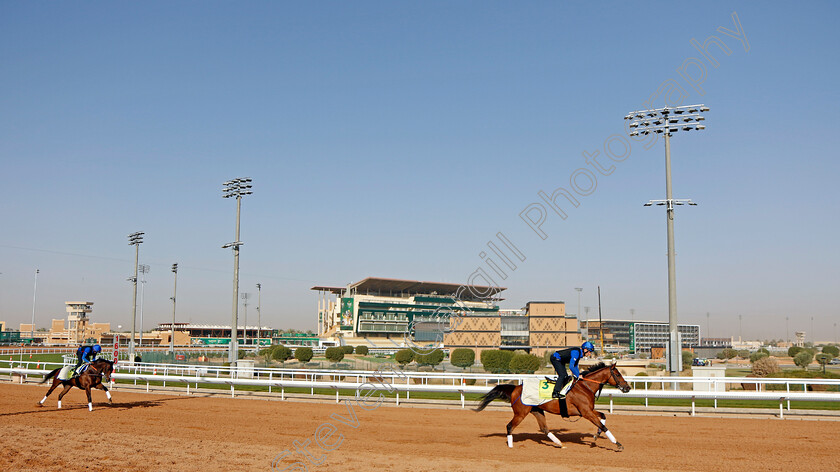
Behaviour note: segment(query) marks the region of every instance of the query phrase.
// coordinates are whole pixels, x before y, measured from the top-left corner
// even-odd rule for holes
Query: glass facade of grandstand
[[[669,337],[669,324],[662,322],[626,320],[603,320],[599,325],[599,321],[582,321],[582,326],[586,331],[593,342],[600,342],[600,336],[603,331],[604,343],[614,348],[624,347],[631,352],[642,353],[650,353],[651,348],[665,348]],[[683,348],[688,348],[700,345],[700,330],[699,325],[681,325],[677,326]]]
[[[447,347],[469,347],[475,349],[521,348],[526,350],[560,347],[580,339],[576,318],[565,316],[565,304],[561,302],[539,302],[543,311],[531,318],[529,310],[500,310],[498,304],[503,287],[465,286],[455,284],[393,279],[368,278],[345,287],[316,286],[311,289],[319,292],[318,315],[318,336],[326,342],[384,348],[405,347],[412,343]]]

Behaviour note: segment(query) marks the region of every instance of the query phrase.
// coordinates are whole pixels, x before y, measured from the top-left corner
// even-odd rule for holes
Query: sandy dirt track
[[[292,452],[274,470],[345,471],[464,471],[512,470],[603,471],[674,470],[685,471],[764,470],[791,471],[810,463],[831,471],[840,467],[840,422],[766,419],[731,419],[619,415],[608,415],[607,423],[626,450],[619,452],[604,438],[592,445],[593,426],[583,421],[573,423],[549,414],[549,426],[567,447],[559,449],[538,432],[536,420],[530,416],[515,432],[514,449],[506,448],[504,428],[511,416],[510,412],[381,407],[368,412],[355,405],[351,413],[346,404],[309,403],[114,392],[114,405],[108,407],[102,391],[94,391],[94,412],[88,412],[84,393],[75,389],[64,398],[62,410],[56,410],[56,391],[41,409],[36,404],[47,388],[0,383],[0,470],[209,471],[272,471],[272,461],[285,450]],[[331,437],[322,436],[323,444],[334,448],[326,452],[315,443],[316,428],[326,422],[337,428]],[[307,451],[320,465],[310,464],[294,447],[308,441]],[[294,466],[295,462],[306,463],[307,469]],[[82,450],[79,445],[83,440],[89,445]],[[321,434],[332,431],[328,425]]]

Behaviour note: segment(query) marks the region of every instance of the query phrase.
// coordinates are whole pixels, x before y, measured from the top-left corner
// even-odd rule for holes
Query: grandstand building
[[[631,353],[640,353],[651,354],[651,348],[665,348],[669,337],[669,324],[664,322],[608,319],[601,322],[585,320],[581,321],[582,328],[588,333],[588,339],[600,347],[602,332],[605,347],[610,351],[620,351],[625,350]],[[678,330],[683,348],[689,349],[700,344],[700,330],[699,325],[687,325],[679,324]]]
[[[230,325],[217,325],[182,323],[175,323],[175,345],[182,345],[205,346],[218,345],[226,346],[230,343],[231,329]],[[277,331],[270,328],[253,326],[238,326],[237,330],[238,340],[238,346],[270,345]],[[153,333],[154,343],[165,346],[169,345],[169,338],[172,332],[172,323],[160,323]]]
[[[524,310],[501,310],[498,305],[503,287],[454,284],[370,277],[344,287],[318,286],[311,288],[319,293],[318,308],[318,335],[324,343],[360,345],[376,348],[398,348],[416,346],[438,346],[450,349],[465,347],[480,351],[486,349],[521,349],[536,353],[581,343],[577,318],[566,316],[564,302],[529,302]]]

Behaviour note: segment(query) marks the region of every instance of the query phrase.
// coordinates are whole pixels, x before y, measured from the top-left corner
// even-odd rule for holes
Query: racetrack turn
[[[548,425],[566,447],[560,450],[538,431],[537,422],[530,415],[514,433],[514,449],[508,449],[505,443],[505,425],[511,418],[510,410],[490,410],[479,413],[458,409],[398,408],[388,404],[371,411],[340,404],[149,394],[114,391],[114,406],[108,406],[102,391],[93,391],[94,411],[88,412],[84,392],[74,389],[64,398],[62,410],[56,410],[56,391],[41,409],[36,405],[48,388],[4,383],[0,384],[0,470],[62,471],[83,469],[113,471],[270,471],[272,461],[286,449],[290,452],[275,470],[282,470],[300,460],[311,471],[452,471],[473,472],[493,470],[623,471],[654,470],[704,471],[741,470],[796,470],[808,462],[830,471],[840,467],[836,438],[840,435],[840,421],[823,421],[623,415],[607,413],[607,424],[626,449],[618,453],[605,437],[592,444],[593,426],[585,421],[572,422],[548,414]],[[322,461],[318,466],[307,461],[303,454]],[[319,434],[326,451],[316,444],[315,432]],[[294,442],[306,450],[296,452]]]

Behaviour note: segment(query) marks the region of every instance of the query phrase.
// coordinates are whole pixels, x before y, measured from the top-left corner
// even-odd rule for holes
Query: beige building
[[[51,325],[49,333],[46,336],[46,344],[75,345],[90,341],[100,343],[103,334],[110,332],[110,323],[91,323],[89,316],[92,311],[93,302],[81,301],[69,301],[65,302],[67,314],[67,319],[53,319]]]
[[[501,310],[497,313],[487,314],[471,314],[460,318],[453,324],[452,331],[444,335],[444,346],[449,349],[462,348],[470,348],[479,352],[486,349],[522,349],[541,356],[544,352],[552,352],[566,347],[580,345],[581,339],[577,319],[566,315],[564,301],[552,302],[529,302],[524,311],[508,310]]]

